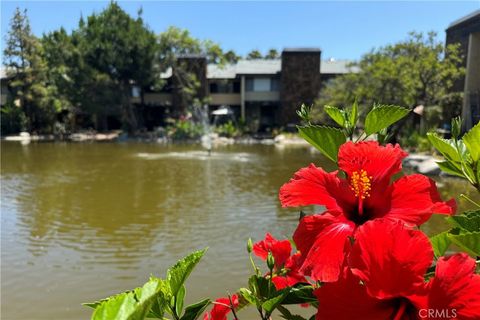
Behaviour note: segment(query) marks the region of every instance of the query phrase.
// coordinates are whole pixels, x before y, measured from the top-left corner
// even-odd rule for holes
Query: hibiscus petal
[[[329,173],[320,168],[317,168],[313,163],[309,167],[303,168],[296,172],[294,176],[289,182],[284,184],[280,189],[279,198],[283,207],[290,207],[312,205],[321,205],[325,206],[327,210],[333,213],[340,213],[346,210],[350,210],[355,205],[355,199],[346,180],[338,178],[337,171]]]
[[[346,267],[340,278],[337,282],[323,284],[320,288],[313,292],[319,301],[318,311],[316,317],[317,320],[331,319],[340,320],[349,320],[353,319],[362,320],[379,320],[392,319],[395,312],[395,305],[389,301],[383,301],[372,297],[367,294],[364,286],[360,284],[359,279],[352,275]]]
[[[377,184],[379,188],[385,187],[389,184],[391,176],[400,171],[402,167],[402,159],[407,156],[407,153],[401,149],[399,145],[394,145],[388,144],[385,146],[381,146],[375,141],[368,141],[358,143],[348,142],[342,145],[339,149],[338,159],[339,168],[346,172],[349,177],[356,171],[365,170],[369,176],[372,176],[373,180],[372,185]]]
[[[236,309],[239,305],[239,301],[238,296],[235,294],[231,296],[231,303],[230,298],[226,297],[220,298],[216,300],[212,309],[210,313],[204,313],[204,320],[226,320],[229,312],[230,312],[232,307]]]
[[[278,291],[279,290],[284,289],[284,288],[293,286],[298,283],[308,283],[308,282],[302,274],[294,272],[289,272],[284,276],[273,276],[272,281]]]
[[[456,209],[455,199],[447,202],[442,202],[434,181],[426,176],[419,174],[412,174],[414,175],[405,176],[396,181],[392,186],[391,201],[391,206],[389,212],[384,216],[393,219],[397,219],[409,224],[416,225],[420,225],[428,220],[433,213],[450,214],[454,214]]]
[[[428,299],[428,309],[443,310],[451,314],[456,313],[458,319],[480,319],[480,275],[474,274],[475,266],[475,260],[471,258],[465,253],[461,253],[448,257],[443,257],[438,260],[436,268],[435,277],[431,279],[429,283],[430,293]]]
[[[357,229],[355,236],[355,241],[349,257],[349,264],[353,273],[359,277],[366,285],[368,293],[376,298],[383,299],[398,297],[406,297],[417,294],[420,289],[425,286],[424,279],[424,274],[433,261],[433,251],[428,238],[423,232],[411,229],[401,222],[384,219],[376,219],[366,223]]]
[[[275,260],[275,264],[277,268],[281,268],[286,262],[290,255],[292,247],[290,242],[288,239],[284,240],[278,240],[271,235],[270,233],[266,233],[265,239],[261,241],[254,244],[253,249],[254,254],[261,258],[261,259],[266,260],[269,252],[271,252]]]
[[[338,278],[344,261],[345,253],[348,248],[349,244],[348,236],[352,235],[355,227],[354,223],[343,218],[334,216],[328,214],[308,216],[303,218],[295,232],[293,238],[302,255],[303,263],[300,272],[310,277],[315,281],[329,282],[336,281]]]

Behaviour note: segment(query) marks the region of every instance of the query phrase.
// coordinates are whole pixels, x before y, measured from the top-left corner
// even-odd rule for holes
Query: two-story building
[[[271,128],[298,123],[299,119],[296,112],[302,103],[312,104],[321,93],[321,87],[337,76],[356,71],[347,60],[321,60],[321,50],[317,48],[287,48],[282,51],[281,58],[270,60],[241,60],[234,64],[223,65],[207,64],[207,59],[200,55],[188,55],[179,57],[177,63],[182,64],[181,70],[195,75],[198,82],[197,96],[208,102],[210,113],[226,105],[233,111],[236,119],[242,119],[251,131],[264,131]],[[165,125],[166,118],[179,116],[188,109],[188,102],[184,101],[182,78],[176,74],[176,69],[170,68],[160,75],[166,84],[161,90],[151,90],[142,93],[137,86],[132,88],[132,102],[135,106],[140,126],[150,130],[156,127]],[[105,112],[97,122],[98,130],[120,129],[119,112]],[[2,105],[5,103],[9,94],[6,76],[2,70]],[[87,122],[79,120],[89,118],[88,114],[79,113],[77,124]]]
[[[356,71],[347,60],[321,60],[321,51],[317,48],[288,48],[283,50],[280,59],[266,60],[241,60],[234,64],[220,66],[206,63],[206,58],[197,55],[193,56],[183,56],[180,61],[189,65],[190,71],[194,72],[200,83],[201,96],[208,98],[210,112],[224,106],[229,106],[234,112],[237,119],[243,119],[249,127],[256,131],[262,131],[269,128],[298,123],[298,117],[296,111],[302,103],[309,104],[313,103],[320,93],[322,85],[339,75]],[[181,93],[176,90],[175,77],[175,70],[170,69],[161,75],[167,82],[166,89],[161,92],[150,92],[145,94],[143,101],[147,107],[144,112],[145,125],[148,129],[161,124],[166,114],[174,114],[175,110],[182,109]],[[136,97],[133,102],[140,103],[140,98]]]
[[[463,59],[461,63],[461,67],[465,68],[465,75],[458,80],[454,85],[453,91],[457,92],[464,91],[464,98],[462,110],[462,117],[467,130],[480,121],[480,10],[477,10],[472,13],[451,23],[446,30],[446,44],[452,44],[459,43]]]

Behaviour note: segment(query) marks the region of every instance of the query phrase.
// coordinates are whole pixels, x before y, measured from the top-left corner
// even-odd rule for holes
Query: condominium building
[[[463,56],[461,67],[464,67],[466,71],[464,76],[457,81],[454,85],[453,91],[457,92],[464,91],[464,98],[462,111],[462,115],[466,128],[464,129],[469,129],[480,120],[480,9],[470,14],[451,23],[446,30],[446,43],[449,44],[459,43],[461,52]]]
[[[350,61],[344,60],[321,60],[321,50],[317,48],[287,48],[282,51],[280,59],[266,60],[240,60],[235,64],[223,65],[207,64],[206,57],[195,55],[183,56],[178,59],[185,69],[195,74],[200,84],[198,91],[198,96],[207,98],[210,112],[222,107],[227,106],[232,109],[237,119],[243,119],[248,126],[254,131],[263,131],[271,128],[298,123],[298,117],[296,111],[302,103],[312,104],[321,92],[321,87],[336,76],[352,72],[356,72],[356,68],[350,66]],[[149,106],[143,110],[145,127],[149,128],[161,125],[164,118],[170,114],[186,110],[188,106],[182,100],[181,87],[175,74],[175,69],[170,69],[161,75],[167,82],[162,92],[150,92],[145,94],[143,98],[143,105]],[[136,104],[141,102],[139,96],[133,99]]]
[[[227,107],[233,111],[234,117],[237,121],[243,120],[251,132],[266,131],[276,127],[285,127],[296,124],[299,120],[296,111],[303,103],[312,104],[320,95],[322,86],[337,76],[356,71],[355,67],[350,66],[351,62],[346,60],[321,60],[321,50],[317,48],[288,48],[283,50],[279,59],[240,60],[235,64],[220,65],[208,64],[205,56],[197,55],[187,55],[178,57],[177,62],[182,68],[170,68],[160,75],[166,84],[159,90],[152,89],[143,92],[133,85],[131,101],[135,106],[135,112],[139,122],[139,128],[153,129],[157,127],[166,125],[166,118],[175,117],[188,113],[191,101],[186,101],[184,92],[185,88],[180,72],[195,76],[199,86],[195,88],[195,96],[208,104],[210,114],[218,109]],[[81,110],[76,111],[76,125],[83,127],[92,126],[100,130],[120,129],[121,125],[121,117],[120,108],[106,108],[102,114],[96,117],[93,124],[90,119],[91,115]],[[9,80],[2,67],[2,106],[11,95],[8,84]]]

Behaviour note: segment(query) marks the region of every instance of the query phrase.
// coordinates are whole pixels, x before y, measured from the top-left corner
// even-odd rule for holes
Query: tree
[[[132,85],[140,88],[142,98],[144,89],[154,84],[158,74],[155,62],[155,55],[157,51],[154,33],[145,26],[140,15],[134,20],[116,3],[112,1],[106,9],[99,14],[93,14],[87,18],[87,22],[82,25],[79,29],[80,46],[84,53],[84,57],[87,68],[91,67],[96,79],[108,88],[112,85],[117,88],[118,94],[110,100],[109,107],[115,107],[116,103],[120,103],[123,125],[130,132],[134,132],[138,126],[137,114],[131,102],[131,95]]]
[[[13,99],[16,103],[23,111],[26,117],[26,129],[30,131],[51,131],[53,123],[55,119],[56,111],[55,106],[50,99],[51,91],[47,82],[47,66],[43,56],[43,49],[39,40],[32,34],[26,10],[22,13],[18,6],[11,21],[4,52],[4,59],[3,64],[5,64],[7,76],[10,80],[9,84],[13,93]]]
[[[187,108],[195,104],[203,104],[203,94],[201,91],[201,84],[191,66],[185,60],[179,59],[183,56],[204,56],[208,63],[223,65],[226,63],[232,63],[238,61],[238,57],[233,50],[224,53],[220,45],[210,40],[201,40],[192,36],[188,30],[172,26],[158,36],[158,63],[163,71],[173,68],[173,78],[172,89],[176,91],[178,97],[181,105],[178,111],[181,113]]]
[[[69,128],[73,120],[75,96],[79,89],[78,83],[74,83],[73,73],[72,69],[78,66],[78,61],[74,58],[78,51],[72,41],[72,37],[68,35],[64,27],[44,35],[41,40],[44,51],[44,57],[48,66],[47,75],[49,86],[51,103],[56,106],[56,110],[60,112],[63,116],[62,122]]]
[[[273,49],[270,49],[264,57],[264,59],[270,60],[274,59],[278,59],[280,57],[278,51],[276,49],[272,48]]]
[[[247,60],[249,60],[262,59],[263,57],[260,51],[255,49],[255,50],[250,51],[247,55]]]
[[[326,85],[321,94],[318,104],[348,105],[357,99],[361,105],[372,107],[374,102],[381,102],[385,104],[393,104],[412,108],[423,104],[426,108],[440,104],[442,100],[451,90],[454,80],[461,76],[464,72],[463,68],[458,68],[458,63],[461,58],[458,46],[452,45],[445,47],[443,43],[437,40],[435,32],[431,32],[426,35],[419,33],[412,32],[406,40],[374,50],[363,56],[359,62],[353,64],[352,68],[358,68],[358,73],[351,73],[335,79]]]
[[[229,63],[234,64],[238,62],[241,58],[242,57],[238,55],[232,50],[228,50],[230,51],[225,52],[224,57],[226,62]]]

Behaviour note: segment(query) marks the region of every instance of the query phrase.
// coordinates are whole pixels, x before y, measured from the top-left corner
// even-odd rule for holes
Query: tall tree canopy
[[[263,58],[262,53],[258,50],[255,49],[255,50],[250,51],[247,55],[246,59],[249,60],[261,59]]]
[[[118,89],[122,114],[123,123],[129,131],[135,131],[138,125],[137,116],[131,102],[131,85],[137,85],[141,90],[153,84],[158,74],[155,67],[156,43],[154,33],[146,27],[140,15],[135,19],[131,18],[117,3],[111,2],[107,8],[99,14],[94,14],[88,17],[87,22],[81,26],[79,31],[82,36],[82,46],[86,63],[97,71],[106,76],[113,82]]]
[[[270,60],[273,59],[278,59],[280,57],[279,53],[276,49],[272,48],[273,49],[269,49],[269,50],[265,56],[264,55],[264,59]]]
[[[32,34],[26,10],[22,12],[18,7],[10,23],[10,29],[7,36],[6,46],[4,50],[4,59],[3,63],[6,68],[7,76],[11,79],[9,84],[11,89],[14,93],[14,105],[18,106],[26,116],[26,129],[30,131],[34,130],[45,131],[49,131],[55,117],[55,106],[49,99],[50,94],[47,79],[47,66],[44,59],[43,50],[42,46],[39,40]],[[12,107],[12,100],[8,106]]]
[[[412,32],[406,40],[374,50],[363,56],[359,62],[352,64],[352,68],[356,68],[358,72],[344,75],[329,82],[323,90],[319,104],[349,105],[356,99],[363,105],[371,106],[375,102],[380,102],[386,104],[394,104],[411,108],[419,105],[430,106],[435,105],[449,93],[455,80],[463,74],[464,70],[458,67],[461,58],[458,47],[454,45],[445,46],[441,41],[437,40],[436,34],[432,32],[426,35]]]

